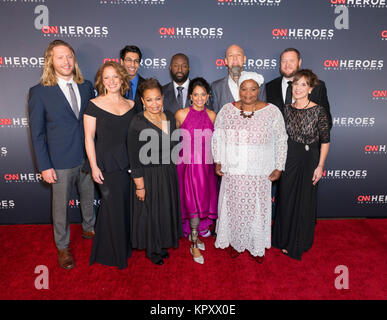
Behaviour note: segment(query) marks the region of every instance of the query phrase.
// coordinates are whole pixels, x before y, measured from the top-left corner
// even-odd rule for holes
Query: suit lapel
[[[281,104],[277,107],[283,108],[284,104],[284,101],[282,91],[282,81],[283,77],[279,77],[277,82],[276,87],[277,87],[276,90],[278,94],[279,100],[278,98],[278,103]]]
[[[61,89],[58,84],[57,85],[53,87],[53,89],[55,93],[55,95],[59,97],[63,105],[67,106],[66,107],[67,112],[70,112],[75,119],[77,119],[71,106],[66,97]]]
[[[88,101],[88,97],[89,97],[87,92],[86,91],[86,87],[84,83],[82,84],[77,84],[79,90],[81,102],[80,105],[81,105],[80,109],[80,113],[78,114],[82,115],[85,108],[86,104]]]
[[[229,97],[226,99],[230,101],[228,102],[233,102],[235,100],[232,94],[228,81],[229,76],[228,76],[224,78],[224,86],[227,93],[227,97]]]

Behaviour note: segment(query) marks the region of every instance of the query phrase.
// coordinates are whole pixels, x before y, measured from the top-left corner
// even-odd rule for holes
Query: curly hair
[[[144,92],[147,90],[154,89],[158,89],[160,92],[162,96],[163,94],[162,87],[156,78],[148,78],[140,84],[138,88],[141,98],[144,98]]]
[[[313,88],[314,87],[319,83],[319,80],[317,76],[309,69],[302,69],[298,71],[297,71],[295,75],[294,74],[293,82],[297,82],[299,80],[303,77],[304,77],[308,85]]]
[[[103,83],[103,74],[104,70],[108,67],[112,67],[115,70],[119,77],[122,82],[120,90],[121,95],[124,96],[127,91],[129,88],[129,76],[127,73],[126,69],[121,65],[114,61],[106,61],[98,70],[95,77],[95,83],[94,85],[99,95],[105,95],[106,91],[105,87]]]

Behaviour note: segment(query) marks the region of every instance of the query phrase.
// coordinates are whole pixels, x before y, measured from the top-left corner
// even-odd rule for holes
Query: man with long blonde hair
[[[67,270],[72,269],[75,265],[73,257],[69,249],[70,237],[69,218],[67,209],[73,187],[77,186],[80,198],[80,203],[83,220],[82,227],[82,238],[93,239],[95,218],[93,203],[94,197],[94,186],[90,175],[81,171],[85,158],[83,123],[83,112],[89,100],[94,97],[94,91],[91,82],[84,80],[76,60],[73,48],[67,43],[61,40],[53,40],[45,51],[45,63],[40,83],[30,89],[28,106],[31,136],[39,171],[41,171],[44,181],[52,185],[52,213],[55,243],[58,250],[58,261],[60,266]]]

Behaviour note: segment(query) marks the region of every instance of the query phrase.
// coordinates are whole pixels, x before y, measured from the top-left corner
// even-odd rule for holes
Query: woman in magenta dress
[[[207,109],[205,105],[209,97],[210,87],[206,80],[202,78],[196,78],[190,81],[188,92],[189,96],[192,101],[192,106],[177,111],[175,115],[177,128],[180,128],[182,137],[180,157],[177,167],[180,189],[182,218],[184,235],[189,237],[192,244],[190,250],[195,262],[203,264],[204,259],[200,251],[205,249],[204,243],[198,239],[199,231],[206,232],[217,217],[217,208],[218,180],[215,174],[215,169],[211,152],[211,140],[216,116],[215,112]]]

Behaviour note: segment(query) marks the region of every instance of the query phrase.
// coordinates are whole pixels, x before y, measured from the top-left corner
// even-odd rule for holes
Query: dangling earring
[[[107,90],[105,86],[104,89],[104,95],[107,95]]]

